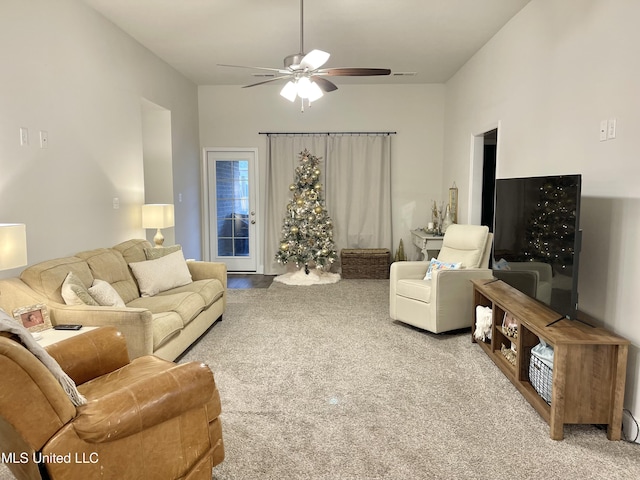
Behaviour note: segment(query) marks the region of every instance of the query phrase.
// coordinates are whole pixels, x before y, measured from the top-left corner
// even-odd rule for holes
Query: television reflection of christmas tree
[[[576,219],[576,189],[575,182],[570,178],[560,177],[557,182],[545,182],[539,189],[539,200],[532,212],[526,232],[526,242],[524,250],[525,259],[529,261],[539,261],[551,264],[555,271],[563,272],[573,266],[574,258],[574,243]]]

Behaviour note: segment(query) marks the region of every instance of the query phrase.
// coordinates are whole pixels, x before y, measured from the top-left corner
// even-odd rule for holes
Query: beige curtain
[[[267,223],[265,231],[265,274],[281,274],[286,270],[273,259],[278,248],[285,211],[290,195],[289,186],[295,179],[294,171],[299,161],[299,153],[306,148],[313,154],[322,158],[320,166],[322,173],[321,180],[324,185],[326,207],[334,225],[334,240],[338,254],[342,248],[392,248],[391,229],[390,167],[391,163],[391,137],[387,134],[268,134],[266,210]]]
[[[343,134],[328,136],[327,154],[326,189],[327,209],[334,219],[334,240],[338,249],[351,248],[392,248],[391,221],[390,173],[391,139],[390,135],[347,135]]]

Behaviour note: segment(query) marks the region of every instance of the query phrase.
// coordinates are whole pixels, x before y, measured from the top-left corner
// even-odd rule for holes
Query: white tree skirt
[[[310,269],[309,274],[305,274],[304,268],[274,277],[274,281],[289,285],[308,285],[329,284],[338,282],[341,278],[340,274],[327,272],[316,269]]]

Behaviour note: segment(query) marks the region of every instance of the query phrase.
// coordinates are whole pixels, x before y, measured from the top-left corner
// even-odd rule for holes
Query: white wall
[[[637,158],[640,147],[640,97],[638,87],[640,75],[640,32],[636,23],[640,15],[640,2],[632,0],[578,0],[572,1],[534,0],[517,15],[446,84],[444,179],[456,176],[461,192],[461,207],[465,215],[468,180],[471,135],[483,131],[485,126],[500,122],[497,177],[503,177],[572,173],[583,174],[581,223],[584,233],[579,276],[579,308],[589,316],[632,342],[628,367],[625,406],[640,418],[640,307],[637,300],[640,289],[640,186],[640,163]],[[617,118],[617,139],[599,142],[600,120]],[[635,436],[635,427],[629,423],[625,428]]]
[[[176,241],[184,244],[187,256],[200,257],[199,210],[199,160],[196,86],[84,4],[76,0],[3,0],[0,6],[0,58],[2,62],[2,79],[0,83],[0,222],[18,222],[27,224],[29,264],[87,249],[111,245],[130,238],[144,238],[145,233],[140,226],[140,207],[144,201],[142,155],[141,98],[146,99],[171,111],[175,193],[183,192],[183,203],[176,206]],[[29,128],[30,146],[21,147],[19,141],[19,127]],[[40,129],[48,132],[49,148],[40,150],[38,137]],[[119,198],[120,209],[112,209],[113,197]],[[3,277],[16,275],[19,271],[0,272]]]
[[[444,85],[341,85],[338,90],[326,95],[301,114],[299,103],[290,103],[279,95],[280,86],[265,85],[246,89],[235,86],[199,86],[200,139],[202,147],[255,147],[259,149],[261,206],[264,210],[266,149],[266,137],[258,132],[379,131],[394,131],[398,133],[392,137],[392,189],[393,243],[395,249],[402,237],[408,254],[418,257],[418,251],[411,246],[410,229],[425,226],[431,217],[429,205],[432,199],[444,200],[441,182],[443,130]],[[276,252],[263,252],[271,257]],[[262,210],[258,222],[265,216]]]
[[[153,103],[143,99],[141,103],[142,115],[141,114],[142,132],[143,162],[144,180],[144,204],[174,204],[173,183],[173,158],[171,144],[171,112]],[[164,245],[175,245],[174,227],[163,229]],[[156,232],[154,229],[146,229],[146,239],[153,243]]]

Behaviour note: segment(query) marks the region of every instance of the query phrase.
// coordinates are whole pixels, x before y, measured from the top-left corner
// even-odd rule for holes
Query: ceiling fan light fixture
[[[297,93],[299,97],[304,99],[308,98],[311,91],[311,85],[312,83],[308,77],[300,77],[297,82]]]
[[[311,102],[316,100],[322,97],[323,93],[320,87],[316,83],[312,81],[307,77],[300,77],[297,82],[297,94],[300,98],[309,100]]]
[[[322,97],[324,93],[318,85],[318,84],[312,81],[311,83],[310,81],[310,85],[308,88],[308,98],[309,102],[312,102],[317,100]]]
[[[308,104],[320,98],[325,94],[338,89],[337,85],[323,77],[342,76],[367,76],[390,75],[392,70],[384,68],[360,68],[352,67],[330,68],[320,68],[329,60],[330,54],[321,50],[315,49],[306,54],[304,52],[304,0],[300,0],[300,48],[296,54],[289,55],[284,58],[284,68],[254,67],[243,65],[217,64],[221,66],[254,69],[270,72],[267,80],[243,86],[243,88],[252,87],[286,79],[288,79],[287,84],[280,90],[280,95],[291,102],[300,96],[303,112],[306,99]],[[262,76],[268,76],[264,72]]]
[[[280,95],[285,98],[291,102],[293,102],[295,99],[297,95],[298,91],[298,89],[296,85],[293,81],[288,81],[285,85],[280,92]]]

